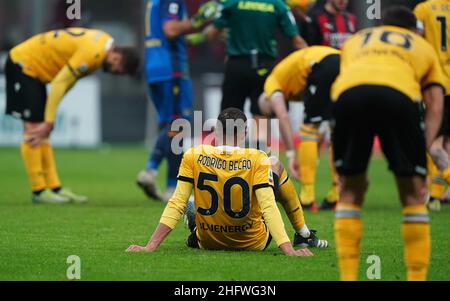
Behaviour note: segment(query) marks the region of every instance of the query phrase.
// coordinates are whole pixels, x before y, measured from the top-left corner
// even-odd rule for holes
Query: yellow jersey
[[[448,96],[450,93],[450,0],[433,0],[418,4],[415,9],[414,12],[419,22],[422,26],[424,30],[424,37],[433,47],[437,53],[442,67],[445,80],[445,86]]]
[[[10,55],[13,62],[22,66],[24,74],[37,79],[44,83],[48,83],[52,81],[63,67],[68,65],[75,77],[79,78],[88,75],[100,67],[103,63],[107,52],[113,43],[112,37],[103,31],[91,29],[79,28],[67,28],[69,29],[55,30],[40,34],[33,37],[15,47],[10,51]]]
[[[310,10],[309,9],[313,7],[316,2],[316,0],[286,0],[286,4],[290,7],[293,8],[297,7],[301,9],[301,10],[306,13]]]
[[[278,64],[277,65],[266,80],[264,90],[267,97],[271,97],[276,92],[281,92],[287,100],[299,100],[303,92],[307,87],[308,77],[310,74],[313,65],[320,62],[329,55],[336,54],[340,54],[340,51],[330,47],[324,46],[312,46],[294,52],[287,57]]]
[[[269,234],[264,223],[261,210],[255,194],[256,189],[267,187],[273,187],[273,177],[270,163],[266,154],[255,149],[247,149],[227,146],[217,147],[206,145],[201,145],[187,151],[184,155],[179,171],[178,180],[192,183],[194,187],[194,201],[196,212],[197,238],[202,249],[239,250],[263,250],[268,240]]]
[[[332,87],[332,98],[335,102],[342,93],[351,88],[362,85],[373,85],[386,86],[397,90],[408,96],[413,101],[422,101],[422,90],[433,84],[444,86],[444,82],[440,65],[436,53],[428,42],[420,36],[409,30],[394,26],[381,26],[360,31],[347,41],[342,49],[340,74]]]

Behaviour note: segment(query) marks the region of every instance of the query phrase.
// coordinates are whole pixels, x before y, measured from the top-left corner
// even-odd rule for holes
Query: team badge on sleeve
[[[174,15],[178,14],[179,10],[179,5],[176,3],[171,3],[169,6],[169,13]]]
[[[268,172],[268,177],[269,183],[270,185],[274,185],[273,174],[272,170],[270,168]]]

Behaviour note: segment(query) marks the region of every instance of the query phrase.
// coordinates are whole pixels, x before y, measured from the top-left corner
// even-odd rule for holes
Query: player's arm
[[[162,16],[164,21],[163,28],[164,35],[169,39],[174,39],[182,35],[188,34],[194,32],[208,22],[212,21],[217,11],[217,3],[214,1],[210,1],[202,5],[197,12],[191,19],[187,20],[182,20],[180,15],[179,8],[179,1],[174,0],[168,2],[162,9]]]
[[[189,41],[191,45],[196,45],[201,43],[207,41],[213,42],[218,40],[223,39],[225,30],[229,25],[230,12],[230,8],[233,4],[230,2],[222,1],[222,3],[218,6],[217,11],[217,15],[212,24],[204,29],[202,32],[192,34],[187,36],[187,40]]]
[[[425,27],[426,10],[425,3],[421,3],[417,5],[414,10],[414,13],[417,19],[417,30],[419,34],[424,35]]]
[[[47,100],[45,111],[45,122],[50,123],[54,123],[55,119],[56,119],[57,109],[62,99],[67,92],[73,87],[76,82],[78,78],[74,74],[69,65],[66,65],[58,74],[52,81],[50,85],[50,91]]]
[[[304,39],[299,35],[298,28],[294,17],[291,10],[284,4],[280,11],[278,21],[281,31],[285,36],[290,37],[293,47],[298,50],[304,48],[308,46]]]
[[[308,47],[308,45],[306,41],[299,35],[293,37],[291,42],[292,42],[293,47],[298,50],[301,49]]]
[[[320,45],[322,41],[322,36],[321,32],[320,27],[317,21],[316,15],[313,14],[310,18],[311,22],[309,24],[308,22],[307,31],[307,41],[309,45]]]
[[[161,217],[160,222],[150,239],[146,246],[131,245],[127,250],[129,252],[151,252],[155,251],[175,227],[178,222],[181,218],[184,212],[193,188],[193,184],[189,182],[185,181],[179,180],[176,187],[175,191],[172,197],[169,201]]]
[[[62,99],[67,92],[73,87],[77,80],[77,79],[69,65],[66,65],[56,76],[50,83],[50,91],[46,102],[44,118],[44,122],[39,125],[34,129],[30,133],[30,137],[28,141],[31,146],[35,146],[39,145],[42,141],[48,137],[53,129],[54,122],[56,118],[57,113],[57,109]]]
[[[277,245],[284,254],[288,256],[312,256],[313,254],[307,249],[296,250],[293,248],[285,230],[285,227],[282,219],[281,214],[276,204],[274,193],[272,187],[263,187],[265,188],[260,188],[255,191],[256,196],[266,224],[273,238]]]
[[[200,32],[187,35],[186,39],[190,45],[197,45],[202,43],[206,41],[212,42],[220,40],[225,40],[225,34],[226,30],[229,26],[229,22],[231,13],[230,10],[235,4],[234,2],[230,1],[223,0],[218,6],[216,15],[214,20],[212,24]]]
[[[224,40],[224,30],[219,28],[217,28],[212,25],[211,25],[207,27],[202,31],[186,35],[186,42],[191,46],[196,46],[203,43],[207,41],[210,42],[214,42],[220,40]]]
[[[288,112],[285,96],[283,92],[282,86],[277,78],[273,72],[266,81],[265,86],[265,93],[269,99],[265,100],[270,102],[270,106],[273,112],[279,120],[280,131],[286,150],[286,155],[289,161],[289,168],[291,173],[293,177],[297,179],[299,178],[298,167],[298,163],[296,159],[296,155],[294,143],[294,136],[293,131]]]
[[[437,135],[442,122],[444,106],[444,97],[445,93],[443,72],[437,56],[432,48],[429,44],[423,44],[426,45],[424,51],[429,57],[429,67],[427,72],[423,78],[421,84],[423,91],[423,96],[426,107],[425,122],[425,132],[426,144],[429,150]]]
[[[444,94],[442,86],[436,85],[432,85],[423,92],[424,102],[426,106],[425,121],[425,137],[426,141],[427,149],[430,150],[432,144],[437,136],[442,123],[444,102]]]
[[[181,218],[184,212],[193,188],[194,179],[193,170],[194,150],[190,149],[184,154],[180,165],[177,185],[174,193],[168,203],[161,217],[159,225],[150,239],[146,246],[141,246],[133,245],[128,248],[127,251],[132,252],[154,252],[158,247],[175,227],[178,222]]]

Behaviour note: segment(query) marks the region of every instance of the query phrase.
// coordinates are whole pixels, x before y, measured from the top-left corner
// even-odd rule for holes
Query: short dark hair
[[[390,6],[390,7],[383,11],[382,20],[382,25],[387,25],[396,26],[412,30],[417,28],[417,19],[413,12],[409,8],[405,6],[399,5]]]
[[[245,131],[245,127],[247,122],[247,118],[244,112],[239,109],[231,107],[224,110],[220,113],[217,119],[217,126],[220,126],[222,129],[222,134],[229,137],[232,136],[237,136],[238,133]],[[227,124],[227,120],[233,124],[233,128],[228,129]],[[244,124],[244,128],[238,128],[234,125],[239,125],[239,123]]]
[[[129,46],[115,46],[114,51],[121,54],[123,62],[122,62],[125,73],[131,76],[137,76],[140,70],[141,60],[140,55],[138,51],[135,47]]]

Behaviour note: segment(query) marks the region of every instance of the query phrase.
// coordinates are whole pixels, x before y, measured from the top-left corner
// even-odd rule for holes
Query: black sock
[[[33,191],[32,193],[34,194],[32,195],[38,196],[45,190],[43,189],[41,190]]]

